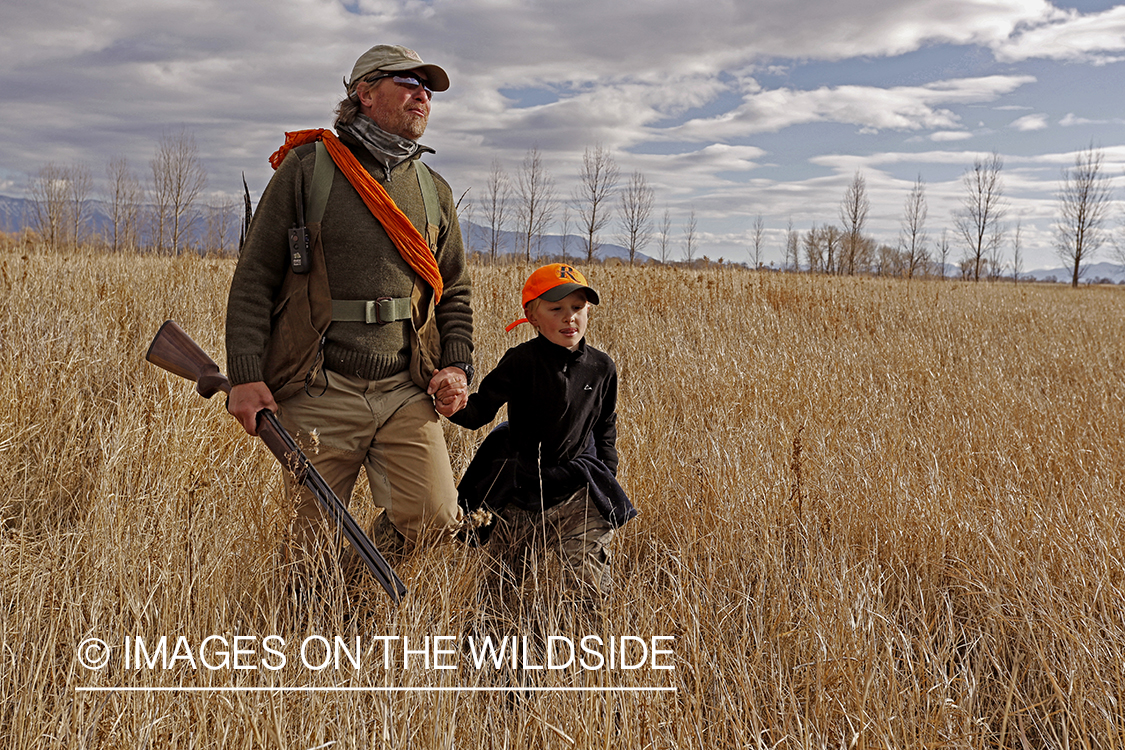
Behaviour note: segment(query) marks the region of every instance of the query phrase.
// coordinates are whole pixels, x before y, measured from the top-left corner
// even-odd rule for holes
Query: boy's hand
[[[434,397],[435,410],[440,414],[448,418],[464,407],[468,399],[468,386],[466,374],[460,367],[450,366],[440,370],[434,370],[427,392]]]

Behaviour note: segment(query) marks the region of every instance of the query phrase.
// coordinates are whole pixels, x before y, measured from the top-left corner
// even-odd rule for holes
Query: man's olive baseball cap
[[[355,86],[362,78],[375,71],[417,71],[425,77],[429,88],[434,91],[446,91],[449,87],[449,77],[440,66],[425,63],[414,50],[398,45],[376,45],[359,57],[346,84],[349,91],[353,91]]]

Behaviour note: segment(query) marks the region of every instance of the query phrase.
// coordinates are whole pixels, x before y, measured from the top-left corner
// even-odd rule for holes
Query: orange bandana
[[[322,140],[334,162],[358,193],[375,218],[380,222],[404,259],[433,288],[435,304],[440,300],[443,289],[443,282],[434,256],[424,238],[378,182],[364,169],[348,148],[341,143],[334,133],[325,129],[312,129],[285,133],[285,142],[270,158],[271,166],[276,170],[293,147]]]

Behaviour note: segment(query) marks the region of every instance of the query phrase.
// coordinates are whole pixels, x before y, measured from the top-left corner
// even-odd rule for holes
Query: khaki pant
[[[360,468],[365,469],[375,505],[384,509],[374,525],[373,542],[385,554],[402,550],[387,549],[388,542],[398,535],[398,541],[416,542],[425,531],[452,531],[459,523],[461,514],[442,428],[430,397],[413,383],[407,371],[375,382],[325,370],[328,385],[321,396],[319,382],[309,389],[313,396],[302,391],[279,404],[279,418],[341,501],[348,505]],[[334,525],[308,490],[300,487],[296,504],[297,517],[293,520],[293,543],[309,555],[326,541],[317,533],[322,521]],[[291,478],[287,478],[287,492],[296,490]]]
[[[614,529],[589,500],[587,491],[584,487],[562,502],[541,512],[527,511],[510,505],[497,515],[490,545],[496,553],[505,556],[521,581],[523,590],[535,584],[532,574],[538,563],[528,558],[529,550],[551,549],[561,565],[565,587],[578,589],[586,595],[608,595],[612,584],[610,543],[614,535]]]

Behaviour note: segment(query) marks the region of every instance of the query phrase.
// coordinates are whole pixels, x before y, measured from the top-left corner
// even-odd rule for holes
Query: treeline
[[[974,281],[1007,277],[1018,281],[1024,270],[1022,223],[1018,218],[1013,226],[1006,223],[1009,206],[1004,197],[1003,159],[996,153],[978,159],[963,173],[961,203],[953,215],[953,238],[945,228],[935,242],[927,230],[928,210],[923,179],[918,177],[904,202],[896,245],[876,244],[861,234],[869,206],[863,177],[858,172],[846,191],[840,207],[842,230],[832,226],[815,227],[806,234],[803,243],[789,231],[787,257],[793,257],[795,266],[799,247],[804,249],[808,269],[828,273],[864,272],[910,278],[919,275],[945,275],[952,264],[960,278]],[[1055,251],[1070,272],[1072,286],[1078,285],[1085,266],[1105,244],[1110,245],[1116,258],[1125,265],[1125,247],[1114,234],[1111,221],[1112,191],[1108,174],[1103,170],[1104,152],[1091,145],[1077,154],[1073,166],[1063,168],[1057,192],[1057,218],[1053,225]],[[833,246],[840,248],[834,260]]]
[[[184,130],[177,134],[161,136],[144,179],[123,156],[111,157],[105,165],[104,189],[95,193],[93,172],[84,164],[48,164],[30,177],[29,194],[31,200],[30,225],[39,239],[53,249],[64,249],[93,244],[112,251],[152,251],[176,254],[187,251],[228,253],[237,249],[241,210],[239,199],[219,194],[216,200],[205,200],[207,173],[200,159],[194,136]]]
[[[653,237],[652,214],[656,195],[641,172],[634,172],[619,191],[620,172],[615,160],[606,149],[599,145],[585,150],[577,184],[569,198],[559,198],[553,177],[546,168],[538,148],[529,149],[513,177],[508,174],[499,160],[494,160],[479,198],[472,199],[467,190],[457,205],[462,223],[474,223],[484,228],[483,239],[466,233],[466,248],[469,253],[495,262],[511,253],[529,262],[549,255],[592,262],[596,259],[603,233],[616,217],[621,230],[614,238],[626,249],[631,263]],[[559,246],[548,250],[543,245],[551,226],[558,231]],[[668,248],[667,235],[672,223],[666,211],[662,247]],[[569,246],[574,236],[581,238],[574,248]],[[516,239],[509,248],[506,239],[510,235]]]
[[[943,230],[936,242],[932,240],[927,226],[928,210],[924,183],[919,176],[905,201],[899,236],[895,245],[879,243],[864,233],[870,207],[865,178],[858,171],[848,186],[839,206],[840,224],[815,224],[803,234],[793,229],[792,224],[787,228],[783,267],[790,270],[804,269],[814,273],[845,275],[863,274],[893,276],[904,278],[946,276],[951,261],[951,244],[948,230]],[[964,278],[994,278],[1002,274],[1003,264],[998,255],[980,256],[979,262],[970,261],[967,256],[960,262],[960,273]]]
[[[623,177],[613,155],[600,145],[586,148],[571,194],[561,196],[538,148],[529,149],[513,175],[496,159],[481,190],[464,192],[457,204],[462,224],[483,227],[482,235],[464,232],[469,254],[493,262],[512,255],[528,262],[549,256],[594,262],[606,236],[625,249],[629,264],[646,252],[662,263],[697,264],[700,246],[695,209],[674,229],[669,208],[656,217],[656,192],[639,170]],[[846,275],[865,274],[910,277],[953,275],[975,281],[1005,277],[1018,280],[1024,271],[1023,228],[1019,219],[1012,225],[1006,222],[1009,206],[1004,196],[1003,161],[996,153],[976,160],[963,174],[960,206],[952,213],[952,228],[931,229],[925,183],[920,175],[904,200],[897,239],[881,243],[865,233],[870,205],[865,177],[857,171],[838,205],[838,223],[824,222],[800,233],[789,223],[784,233],[783,270]],[[92,214],[94,177],[86,166],[49,164],[31,177],[32,227],[50,247],[74,247],[94,241],[113,251],[126,250],[236,252],[243,205],[238,198],[223,196],[209,202],[202,200],[207,178],[191,133],[162,136],[149,165],[148,180],[142,180],[123,157],[113,157],[106,165],[106,187],[101,196],[104,218],[96,231]],[[1125,239],[1113,234],[1112,190],[1102,150],[1091,145],[1077,154],[1073,165],[1061,171],[1054,228],[1054,247],[1077,287],[1085,266],[1108,244],[1115,259],[1125,265]],[[746,249],[752,267],[763,268],[767,228],[760,212],[753,220]]]
[[[815,224],[803,233],[794,229],[791,219],[784,235],[782,269],[827,274],[871,274],[910,278],[954,275],[973,281],[1006,277],[1018,280],[1024,272],[1023,222],[1005,223],[1010,207],[1004,196],[1003,159],[996,153],[976,160],[962,176],[962,199],[952,218],[953,229],[931,230],[925,182],[919,175],[904,201],[898,235],[894,243],[881,243],[865,233],[870,204],[865,177],[857,171],[839,205],[839,223]],[[654,218],[655,194],[642,173],[634,172],[623,183],[614,159],[601,145],[585,149],[577,186],[569,196],[560,198],[536,148],[530,149],[513,177],[495,160],[478,201],[461,199],[460,216],[486,228],[482,242],[469,237],[469,250],[494,262],[510,251],[528,261],[543,256],[547,226],[555,226],[562,243],[548,254],[594,261],[603,231],[612,230],[614,240],[626,249],[630,264],[650,245],[656,247],[652,257],[665,264],[678,252],[680,262],[696,264],[699,247],[696,216],[693,208],[674,237],[670,211],[665,209],[658,223]],[[1085,267],[1107,243],[1117,260],[1125,265],[1125,241],[1112,233],[1112,185],[1103,167],[1104,151],[1091,145],[1077,154],[1074,164],[1062,171],[1057,197],[1058,214],[1053,227],[1055,249],[1077,286]],[[766,226],[760,213],[753,219],[747,251],[752,267],[762,268],[766,248]],[[572,229],[581,238],[577,248],[568,248]],[[515,246],[505,249],[504,238],[515,235]]]

